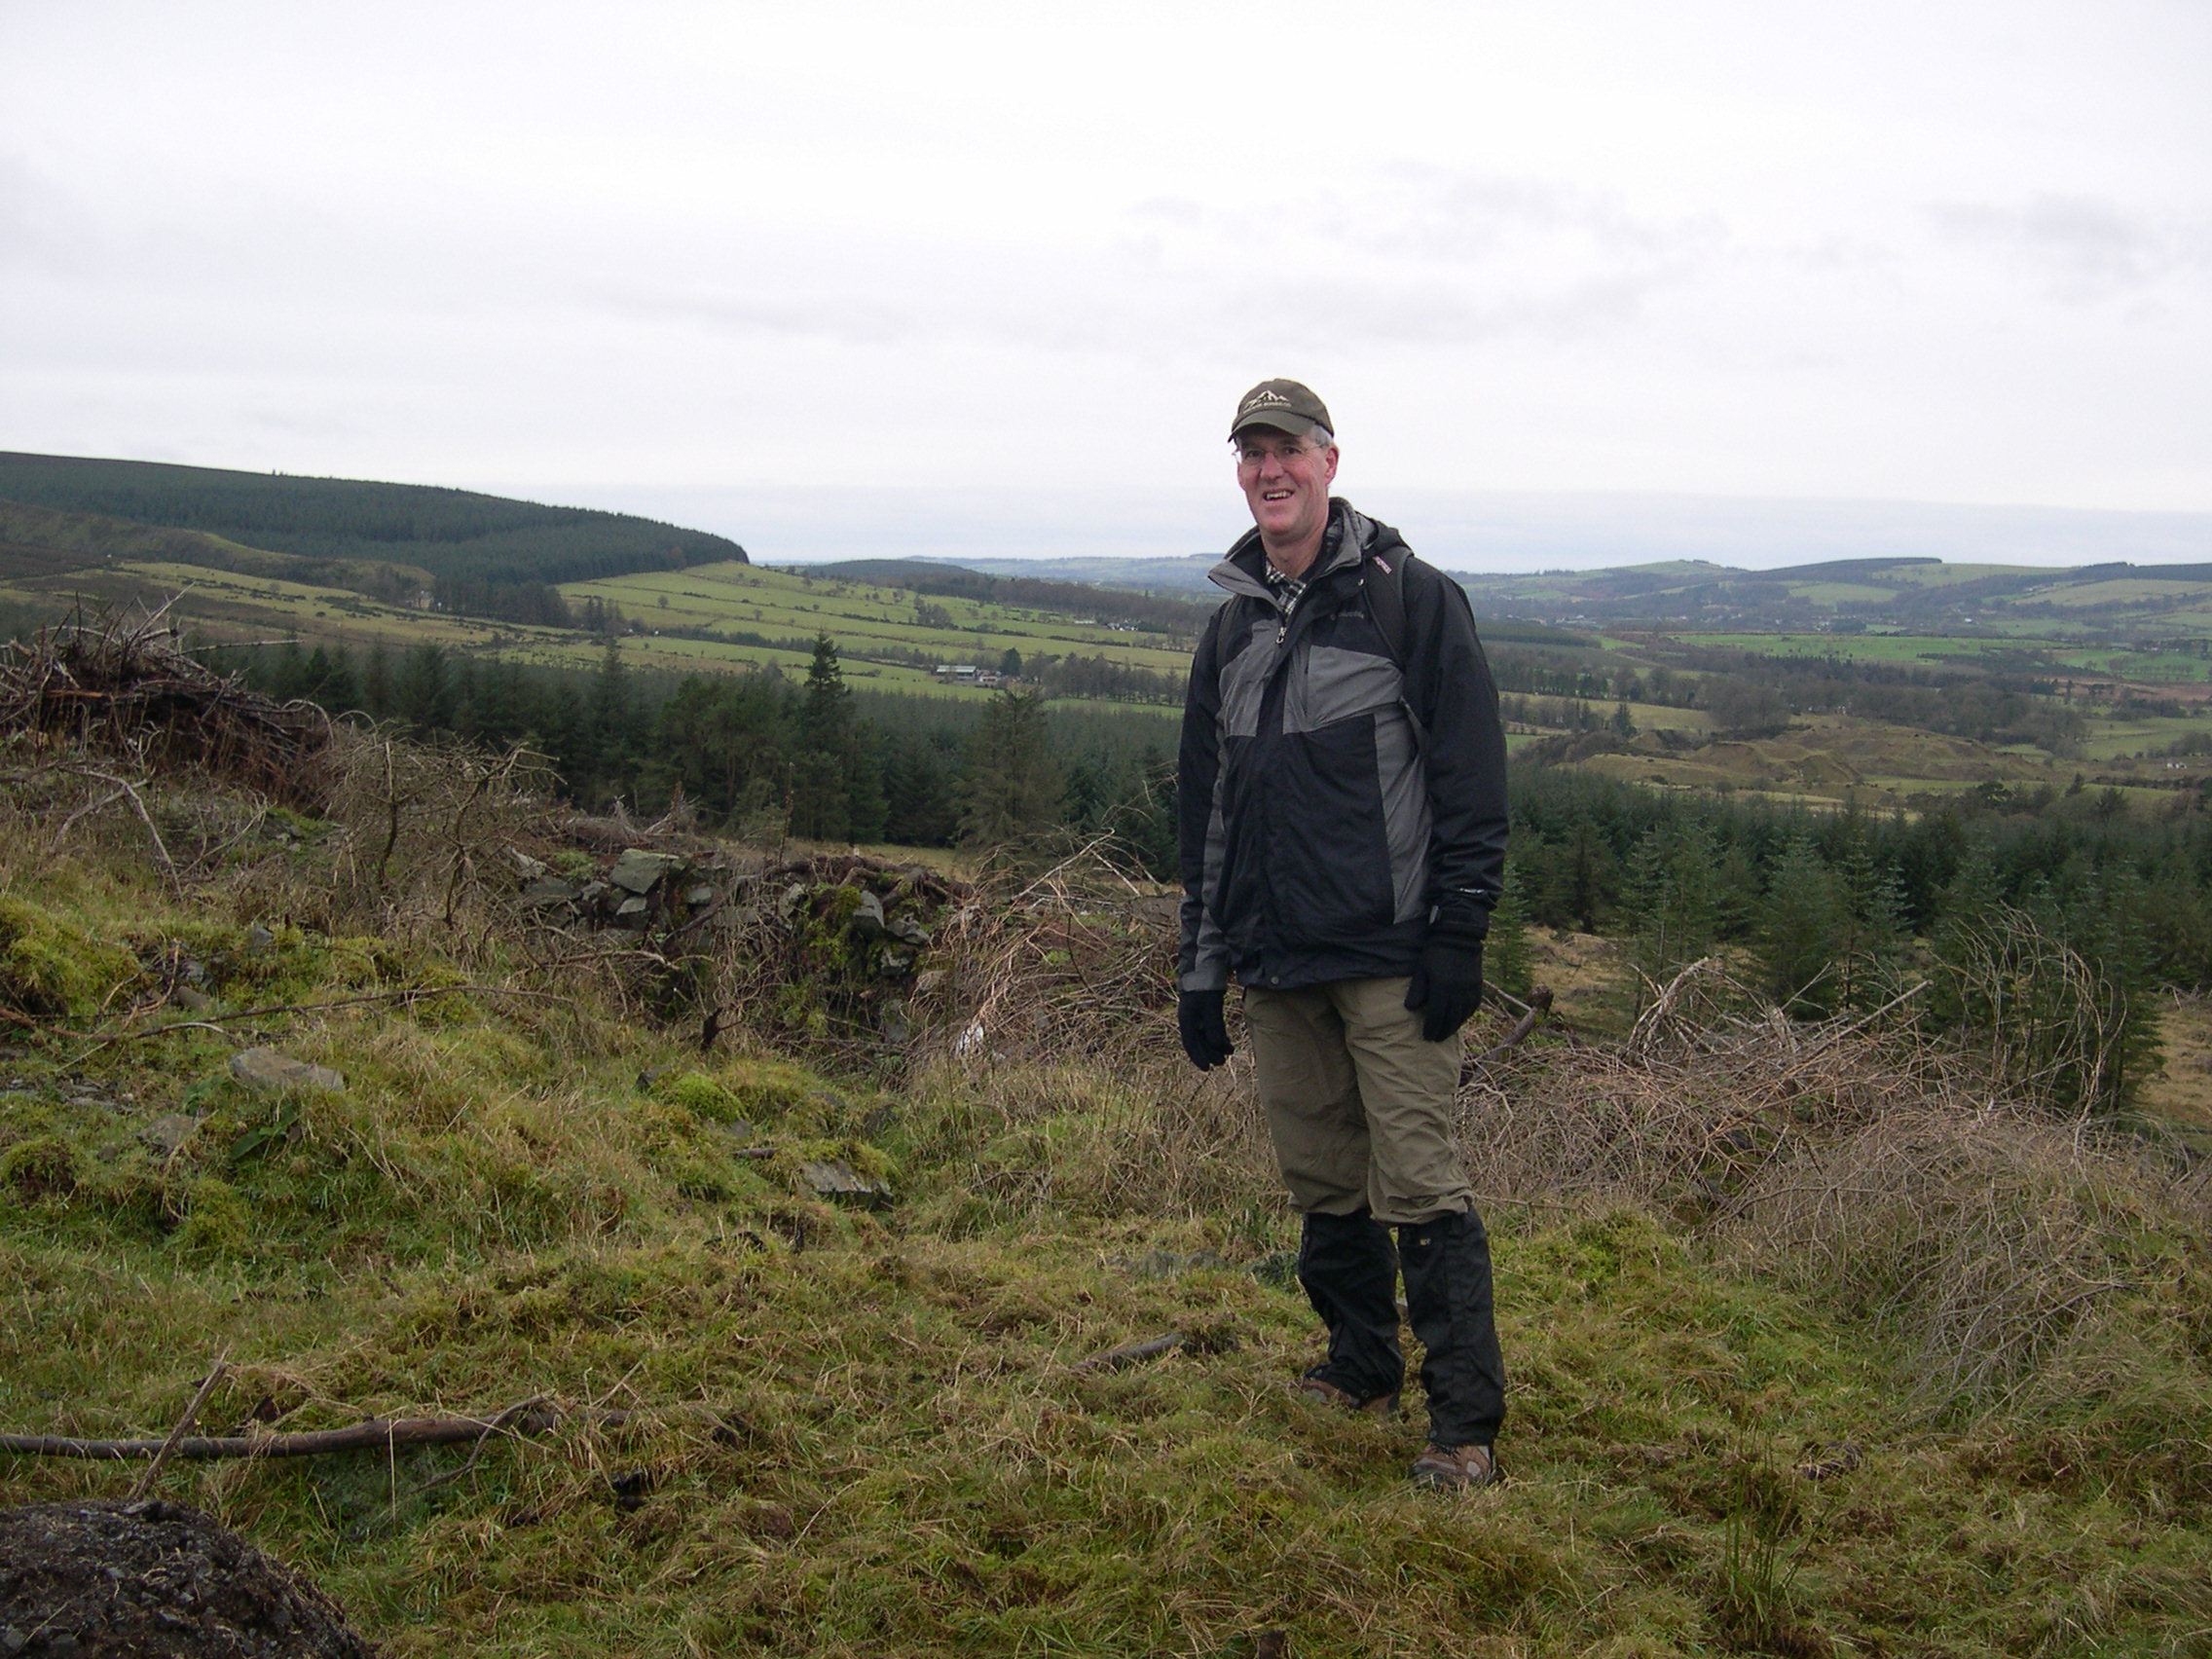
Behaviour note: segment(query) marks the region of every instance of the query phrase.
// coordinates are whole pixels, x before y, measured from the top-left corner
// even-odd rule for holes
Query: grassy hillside
[[[386,561],[420,567],[448,581],[543,584],[589,576],[747,558],[743,548],[723,537],[608,511],[550,506],[447,488],[248,472],[138,461],[0,453],[0,499],[204,534],[261,548],[318,559]]]
[[[483,1449],[168,1466],[158,1493],[201,1505],[319,1579],[392,1655],[1247,1653],[1280,1631],[1297,1654],[2181,1654],[2211,1625],[2212,1485],[2200,1438],[2212,1402],[2205,1195],[2147,1131],[2084,1130],[1992,1097],[1971,1053],[1933,1051],[1896,1022],[1798,1029],[1678,1013],[1627,1045],[1543,1042],[1469,1073],[1458,1132],[1493,1223],[1513,1402],[1501,1488],[1461,1499],[1408,1489],[1419,1427],[1310,1414],[1284,1385],[1318,1354],[1242,1061],[1201,1079],[1175,1054],[1163,916],[1123,889],[1041,886],[1014,903],[909,869],[672,840],[694,872],[637,936],[603,935],[526,887],[606,870],[615,854],[463,759],[363,744],[337,756],[324,816],[273,813],[206,777],[145,788],[163,857],[129,802],[69,772],[10,767],[0,816],[0,1430],[159,1435],[225,1350],[204,1423],[266,1432],[541,1402],[561,1424]],[[124,1491],[137,1467],[0,1456],[0,1503]],[[268,1047],[342,1073],[342,1088],[265,1091],[234,1074],[243,1049]],[[809,1166],[831,1161],[889,1187],[879,1208],[826,1198]],[[1079,1372],[1086,1355],[1173,1330],[1183,1343],[1153,1364]],[[865,889],[925,934],[918,948],[852,927]],[[676,930],[697,880],[730,922]]]
[[[1869,559],[1751,571],[1694,561],[1530,575],[1460,574],[1480,611],[1578,625],[1603,624],[1699,630],[1868,627],[1925,633],[1968,633],[2081,641],[2134,634],[2200,640],[2212,629],[2212,566],[2047,568],[1951,564],[1933,559]]]

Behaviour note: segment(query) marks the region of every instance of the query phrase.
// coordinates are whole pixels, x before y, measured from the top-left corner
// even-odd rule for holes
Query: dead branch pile
[[[177,631],[156,614],[78,620],[7,645],[0,651],[0,732],[115,756],[138,771],[186,772],[232,782],[292,805],[318,811],[326,793],[332,730],[328,718],[312,703],[280,704],[246,687],[234,676],[218,675],[179,647]]]
[[[1622,1048],[1544,1050],[1507,1077],[1480,1076],[1462,1091],[1460,1140],[1470,1174],[1485,1201],[1571,1211],[1619,1203],[1668,1212],[1713,1245],[1833,1307],[1883,1322],[1899,1341],[1908,1382],[1925,1405],[2008,1398],[2083,1342],[2110,1301],[2141,1285],[2129,1242],[2148,1227],[2201,1233],[2212,1214],[2207,1179],[2145,1141],[2005,1094],[1985,1065],[1927,1041],[1912,1025],[1910,993],[1878,1017],[1805,1025],[1756,1006],[1712,962],[1683,971]]]
[[[972,898],[953,913],[940,942],[939,961],[946,975],[938,993],[939,1029],[956,1055],[1063,1060],[1159,1048],[1162,1031],[1172,1051],[1173,1030],[1159,1023],[1161,1011],[1173,1005],[1176,900],[1147,894],[1094,846],[1084,849],[999,899]]]

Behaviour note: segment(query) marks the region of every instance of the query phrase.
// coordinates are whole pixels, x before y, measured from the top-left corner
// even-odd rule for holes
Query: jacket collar
[[[1304,580],[1311,584],[1344,569],[1356,567],[1376,540],[1376,525],[1341,498],[1332,498],[1330,517],[1321,548]],[[1256,527],[1244,533],[1222,559],[1208,571],[1208,579],[1232,594],[1257,598],[1273,605],[1275,596],[1264,578],[1265,552]]]

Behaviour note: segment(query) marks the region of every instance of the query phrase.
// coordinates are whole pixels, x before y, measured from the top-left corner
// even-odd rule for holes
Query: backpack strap
[[[1371,554],[1361,562],[1361,586],[1366,596],[1369,612],[1384,642],[1392,661],[1403,674],[1406,664],[1407,616],[1403,589],[1403,564],[1413,557],[1411,550],[1400,547],[1390,555]]]

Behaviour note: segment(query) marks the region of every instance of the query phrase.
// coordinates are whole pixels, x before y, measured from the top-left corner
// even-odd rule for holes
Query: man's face
[[[1236,437],[1237,478],[1255,522],[1268,543],[1292,545],[1318,535],[1327,523],[1330,488],[1337,471],[1339,452],[1335,445],[1317,448],[1305,440],[1272,428],[1250,427]]]

